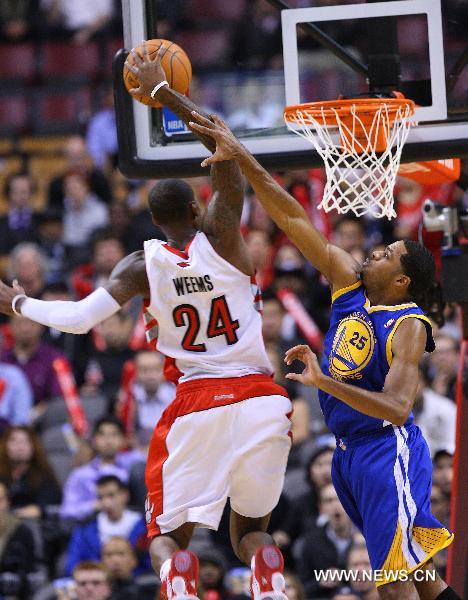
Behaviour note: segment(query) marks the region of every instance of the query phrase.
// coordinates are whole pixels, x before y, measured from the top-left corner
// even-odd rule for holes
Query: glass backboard
[[[281,115],[286,104],[369,94],[369,80],[379,79],[386,70],[395,78],[395,68],[385,62],[397,60],[399,73],[397,88],[418,104],[417,115],[418,125],[413,127],[403,153],[403,162],[468,156],[468,79],[466,30],[468,12],[465,2],[432,0],[401,0],[382,2],[360,2],[296,0],[266,0],[226,2],[222,0],[194,0],[170,3],[153,0],[123,0],[124,41],[127,51],[145,39],[160,37],[172,40],[182,46],[192,60],[194,77],[190,90],[191,99],[206,111],[220,114],[266,168],[281,169],[322,166],[321,160],[308,143],[286,129]],[[134,177],[189,176],[203,173],[199,163],[207,154],[206,149],[161,109],[150,109],[132,99],[123,86],[121,73],[126,51],[115,59],[114,71],[121,168],[126,175]],[[382,48],[382,39],[390,42]]]

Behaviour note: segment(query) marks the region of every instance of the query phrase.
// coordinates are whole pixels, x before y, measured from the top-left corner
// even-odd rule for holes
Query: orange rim
[[[412,100],[404,98],[360,98],[358,99],[341,99],[326,101],[321,101],[288,106],[284,110],[284,117],[287,122],[292,123],[297,123],[296,119],[298,112],[302,113],[301,117],[305,123],[311,124],[313,119],[322,119],[325,125],[336,126],[341,118],[345,118],[354,112],[361,116],[366,116],[375,115],[380,108],[385,105],[389,114],[392,116],[396,115],[399,109],[409,107],[411,116],[414,112],[415,104]]]

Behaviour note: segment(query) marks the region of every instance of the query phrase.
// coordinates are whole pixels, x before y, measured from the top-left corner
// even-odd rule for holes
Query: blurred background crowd
[[[0,319],[0,598],[105,600],[154,598],[159,583],[149,564],[144,517],[146,452],[155,423],[176,392],[174,384],[163,379],[163,357],[146,345],[140,298],[84,336],[75,336],[48,329],[18,316]],[[117,144],[110,78],[111,56],[123,45],[120,4],[111,0],[2,0],[0,9],[0,183],[2,191],[0,225],[0,274],[5,281],[19,280],[28,295],[47,300],[79,300],[107,281],[114,266],[128,253],[142,248],[143,240],[163,235],[150,221],[145,199],[153,182],[126,179],[117,168]],[[313,570],[370,569],[365,543],[346,515],[331,484],[331,459],[335,442],[324,425],[315,390],[286,381],[283,356],[287,347],[306,341],[320,354],[329,316],[330,294],[327,284],[275,226],[247,186],[241,225],[264,291],[263,336],[278,382],[288,388],[294,403],[293,442],[283,493],[269,526],[286,559],[288,599],[376,600],[378,596],[373,582],[316,581]],[[239,0],[230,3],[211,0],[157,2],[159,37],[173,39],[188,52],[196,74],[191,93],[196,102],[222,113],[233,127],[272,126],[281,113],[282,95],[268,112],[250,84],[259,69],[274,85],[282,66],[280,15],[263,0]],[[462,185],[425,186],[400,178],[394,191],[398,217],[393,222],[363,218],[327,216],[317,211],[325,180],[322,169],[276,173],[279,182],[302,204],[315,224],[335,243],[363,261],[370,249],[403,237],[416,239],[421,223],[421,204],[427,196],[441,203],[467,205],[468,198]],[[456,414],[455,391],[461,334],[460,315],[456,306],[446,307],[446,325],[436,332],[436,350],[422,362],[414,418],[425,434],[433,459],[432,511],[443,524],[449,524]],[[227,511],[218,533],[198,529],[192,545],[200,557],[203,600],[249,597],[249,572],[230,551]],[[466,36],[467,4],[459,0],[446,0],[454,52]],[[315,77],[331,90],[339,88],[341,77],[335,66],[320,63],[319,49],[304,40],[305,60],[319,65]],[[243,105],[235,107],[220,82],[234,75],[245,83]],[[209,201],[211,190],[209,177],[189,180],[202,204]],[[446,552],[436,555],[437,568],[444,575]],[[356,30],[341,42],[359,46]],[[437,251],[441,240],[434,234],[425,240]],[[291,6],[327,4],[296,0]]]

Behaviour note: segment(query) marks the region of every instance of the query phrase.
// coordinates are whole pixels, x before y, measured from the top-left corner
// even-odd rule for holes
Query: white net
[[[327,180],[322,201],[319,207],[328,212],[334,208],[341,214],[352,211],[358,216],[368,213],[376,218],[386,217],[390,219],[396,217],[393,202],[393,191],[401,157],[402,150],[412,124],[413,105],[412,101],[401,103],[396,108],[381,101],[373,106],[371,113],[359,111],[359,105],[352,104],[344,117],[339,105],[329,108],[307,105],[297,106],[293,111],[289,111],[285,120],[289,129],[311,142],[324,161]],[[380,151],[376,151],[380,144]]]

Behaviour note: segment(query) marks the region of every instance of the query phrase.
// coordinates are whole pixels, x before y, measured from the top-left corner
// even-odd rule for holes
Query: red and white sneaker
[[[252,600],[287,600],[285,593],[285,580],[283,575],[284,561],[281,551],[277,546],[271,545],[266,545],[259,548],[252,559],[251,564],[252,575],[251,584]]]
[[[199,600],[197,594],[197,590],[199,574],[199,565],[197,556],[188,550],[181,550],[174,553],[171,558],[171,565],[167,577],[162,578],[160,593],[161,600]]]

